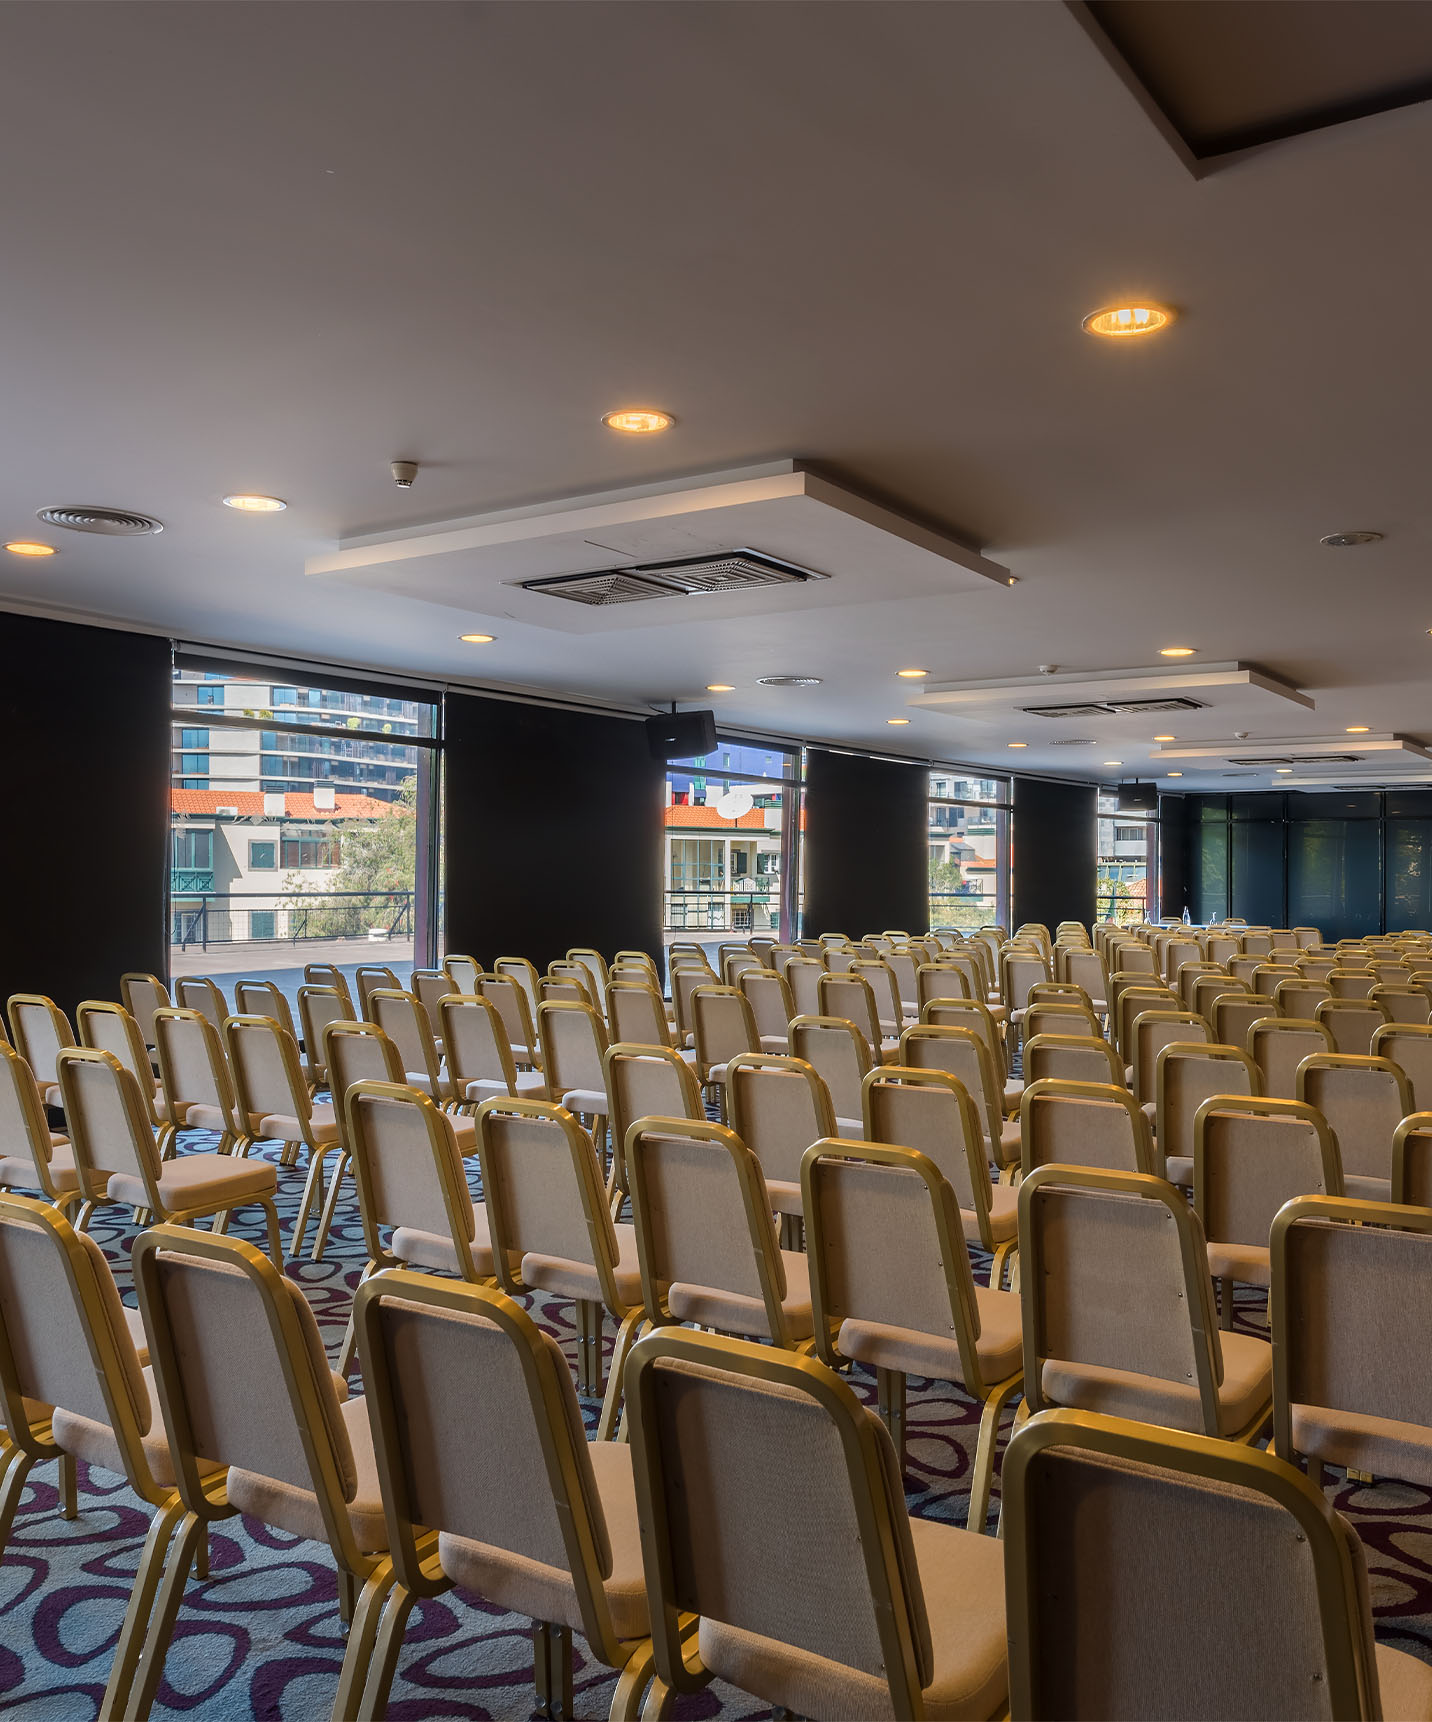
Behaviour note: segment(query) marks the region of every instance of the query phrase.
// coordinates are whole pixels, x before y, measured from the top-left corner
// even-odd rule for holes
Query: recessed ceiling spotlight
[[[1284,767],[1282,768],[1276,768],[1275,774],[1280,775],[1291,775],[1294,769],[1290,767]]]
[[[10,554],[26,557],[48,557],[57,553],[54,547],[38,541],[19,540],[5,542],[5,548]]]
[[[1160,649],[1160,655],[1167,657],[1187,657],[1195,654],[1198,649],[1188,646],[1172,646]]]
[[[784,674],[757,677],[758,685],[773,687],[811,687],[821,685],[822,678],[811,676]]]
[[[1112,760],[1103,762],[1104,767],[1118,767],[1122,766],[1124,762],[1117,760]]]
[[[1380,532],[1367,530],[1356,530],[1334,533],[1321,537],[1319,541],[1322,546],[1339,548],[1363,546],[1381,541],[1384,535]]]
[[[1014,749],[1020,749],[1027,748],[1028,744],[1025,742],[1020,741],[1007,744],[1008,747]]]
[[[734,685],[730,684],[706,684],[706,691],[717,693],[724,693],[734,691]]]
[[[495,636],[485,633],[473,632],[461,634],[459,638],[463,643],[483,644],[495,642]]]
[[[1170,778],[1181,778],[1184,773],[1177,771],[1172,771],[1166,774]]]
[[[893,718],[886,720],[887,724],[895,726],[904,726],[909,724],[911,720],[907,718]]]
[[[1348,726],[1346,730],[1347,734],[1363,734],[1370,733],[1370,726]]]
[[[1167,327],[1177,315],[1172,309],[1155,305],[1124,305],[1106,307],[1091,313],[1082,320],[1082,328],[1090,334],[1115,338],[1126,338],[1149,334]]]
[[[1174,735],[1165,734],[1161,735],[1157,735],[1152,738],[1156,743],[1163,743],[1175,741],[1177,739]]]
[[[910,668],[901,670],[896,672],[898,677],[904,679],[923,679],[927,677],[929,672],[923,669]]]
[[[674,422],[673,417],[661,410],[648,408],[644,409],[625,409],[611,412],[603,416],[602,422],[610,429],[627,434],[640,435],[656,433],[671,427]]]
[[[279,512],[286,509],[287,504],[284,500],[271,496],[253,493],[234,493],[223,497],[224,505],[239,511],[261,513]]]

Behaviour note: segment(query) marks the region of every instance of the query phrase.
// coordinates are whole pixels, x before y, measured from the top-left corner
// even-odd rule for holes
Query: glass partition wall
[[[1100,791],[1098,798],[1096,911],[1098,918],[1126,925],[1159,918],[1158,886],[1159,868],[1159,823],[1157,815],[1118,811],[1116,792]]]
[[[989,924],[1008,925],[1011,787],[1009,779],[960,775],[953,766],[930,770],[928,827],[930,926],[970,929]]]
[[[437,830],[438,705],[344,688],[284,684],[266,670],[190,668],[181,658],[174,671],[169,914],[171,975],[239,973],[276,980],[291,997],[308,961],[332,962],[350,970],[367,961],[392,967],[401,977],[433,960],[438,932],[434,919]]]

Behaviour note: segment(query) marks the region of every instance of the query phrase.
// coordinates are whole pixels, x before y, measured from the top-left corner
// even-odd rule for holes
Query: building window
[[[281,840],[281,865],[286,869],[308,870],[338,868],[341,864],[341,840],[335,836],[305,835],[284,835]]]
[[[222,685],[199,683],[195,691],[195,704],[206,706],[222,706],[224,702]]]
[[[213,831],[209,829],[195,829],[187,827],[179,827],[173,831],[173,866],[175,870],[211,870],[213,865]]]
[[[798,822],[790,817],[799,791],[800,754],[796,752],[724,742],[711,755],[670,762],[664,823],[665,863],[664,927],[668,940],[711,937],[712,947],[723,938],[763,935],[779,939],[791,937],[798,918],[796,850]]]
[[[1009,779],[959,775],[952,766],[930,772],[928,800],[929,893],[930,925],[968,930],[984,925],[1008,923],[1011,793]]]
[[[208,729],[181,728],[180,733],[180,749],[208,749],[210,745]]]
[[[1128,925],[1158,918],[1158,860],[1159,824],[1156,817],[1134,823],[1126,815],[1118,820],[1118,795],[1112,792],[1100,792],[1098,799],[1096,885],[1096,913],[1100,919]]]
[[[206,773],[210,764],[207,755],[186,753],[181,755],[179,770],[185,774]]]
[[[249,869],[254,870],[269,870],[276,868],[276,843],[272,840],[249,840]]]

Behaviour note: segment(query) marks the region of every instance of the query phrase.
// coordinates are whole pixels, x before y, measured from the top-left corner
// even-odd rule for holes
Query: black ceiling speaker
[[[715,715],[711,709],[658,716],[646,720],[645,725],[650,753],[655,760],[666,761],[702,756],[714,750],[716,745]]]
[[[1132,813],[1157,813],[1158,786],[1153,782],[1120,784],[1117,796],[1117,811]]]

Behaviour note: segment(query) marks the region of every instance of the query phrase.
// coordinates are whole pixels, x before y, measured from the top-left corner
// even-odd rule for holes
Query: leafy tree
[[[298,873],[285,878],[285,891],[292,899],[292,908],[309,910],[305,931],[309,937],[359,936],[370,926],[391,926],[401,909],[393,894],[408,894],[414,890],[417,849],[417,774],[409,778],[387,814],[365,823],[347,822],[332,828],[341,838],[341,862],[326,891],[362,893],[336,902],[313,893]]]

